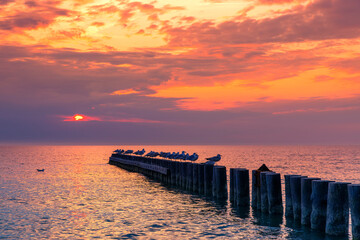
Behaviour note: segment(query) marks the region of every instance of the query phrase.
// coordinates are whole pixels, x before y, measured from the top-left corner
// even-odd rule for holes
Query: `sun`
[[[77,114],[73,116],[73,117],[75,121],[83,120],[84,118],[84,116]]]

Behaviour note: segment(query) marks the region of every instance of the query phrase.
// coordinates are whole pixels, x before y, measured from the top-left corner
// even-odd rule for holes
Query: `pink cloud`
[[[24,6],[29,9],[25,11],[21,11],[17,10],[13,11],[4,11],[3,16],[0,21],[0,29],[8,31],[26,29],[34,29],[47,27],[49,25],[54,22],[55,19],[60,16],[68,16],[72,11],[65,9],[54,7],[57,5],[51,2],[47,3],[39,3],[32,1],[27,1]]]
[[[301,2],[307,2],[307,0],[259,0],[257,1],[261,4],[267,4],[271,5],[276,4],[294,3]]]
[[[355,38],[360,36],[360,18],[357,16],[360,11],[360,1],[356,0],[349,0],[345,1],[339,0],[316,0],[303,7],[298,7],[279,16],[257,20],[245,17],[227,21],[217,24],[212,21],[195,22],[189,26],[172,27],[168,25],[163,28],[163,32],[168,34],[170,45],[175,46],[214,45],[256,43],[293,42],[300,42],[308,40],[340,39],[343,38]]]

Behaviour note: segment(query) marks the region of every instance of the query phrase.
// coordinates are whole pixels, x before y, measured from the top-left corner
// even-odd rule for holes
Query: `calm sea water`
[[[23,147],[15,146],[0,146],[0,239],[175,239],[350,239],[348,238],[331,238],[294,224],[284,218],[275,219],[250,211],[235,209],[228,203],[222,204],[175,189],[170,188],[136,173],[132,173],[107,163],[112,150],[120,147],[135,150],[144,148],[148,151],[178,151],[197,152],[201,159],[221,153],[224,157],[219,164],[228,167],[240,167],[255,169],[265,162],[270,169],[283,174],[298,174],[338,181],[360,183],[360,146],[354,146],[27,146]],[[36,171],[43,168],[44,172]]]

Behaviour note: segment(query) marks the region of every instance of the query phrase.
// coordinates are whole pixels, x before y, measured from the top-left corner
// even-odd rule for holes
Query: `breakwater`
[[[349,210],[351,211],[352,229],[353,239],[360,239],[359,203],[360,195],[360,185],[322,180],[318,178],[310,178],[306,176],[292,175],[285,175],[285,212],[283,208],[281,175],[270,171],[252,170],[251,193],[249,183],[249,170],[240,168],[230,168],[229,200],[236,206],[250,206],[250,194],[251,196],[251,205],[254,210],[273,217],[282,216],[284,211],[286,218],[317,231],[325,232],[329,235],[341,236],[348,234],[349,222]],[[109,162],[131,171],[139,172],[156,180],[184,190],[206,196],[220,201],[228,199],[228,189],[226,168],[222,166],[211,165],[143,157],[121,154],[113,154]]]

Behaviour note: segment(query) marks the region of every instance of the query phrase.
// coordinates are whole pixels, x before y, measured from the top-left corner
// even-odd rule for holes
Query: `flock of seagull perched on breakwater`
[[[183,150],[180,154],[180,152],[171,152],[173,153],[167,152],[160,152],[151,151],[144,155],[146,151],[144,149],[136,151],[130,150],[118,149],[114,151],[114,153],[121,154],[132,154],[140,156],[151,157],[161,157],[166,159],[177,160],[185,160],[194,161],[198,160],[199,156],[196,152],[191,155]],[[215,162],[217,162],[221,160],[221,156],[222,155],[218,154],[216,156],[207,158],[205,159],[209,161],[207,161],[206,164],[215,164]]]

